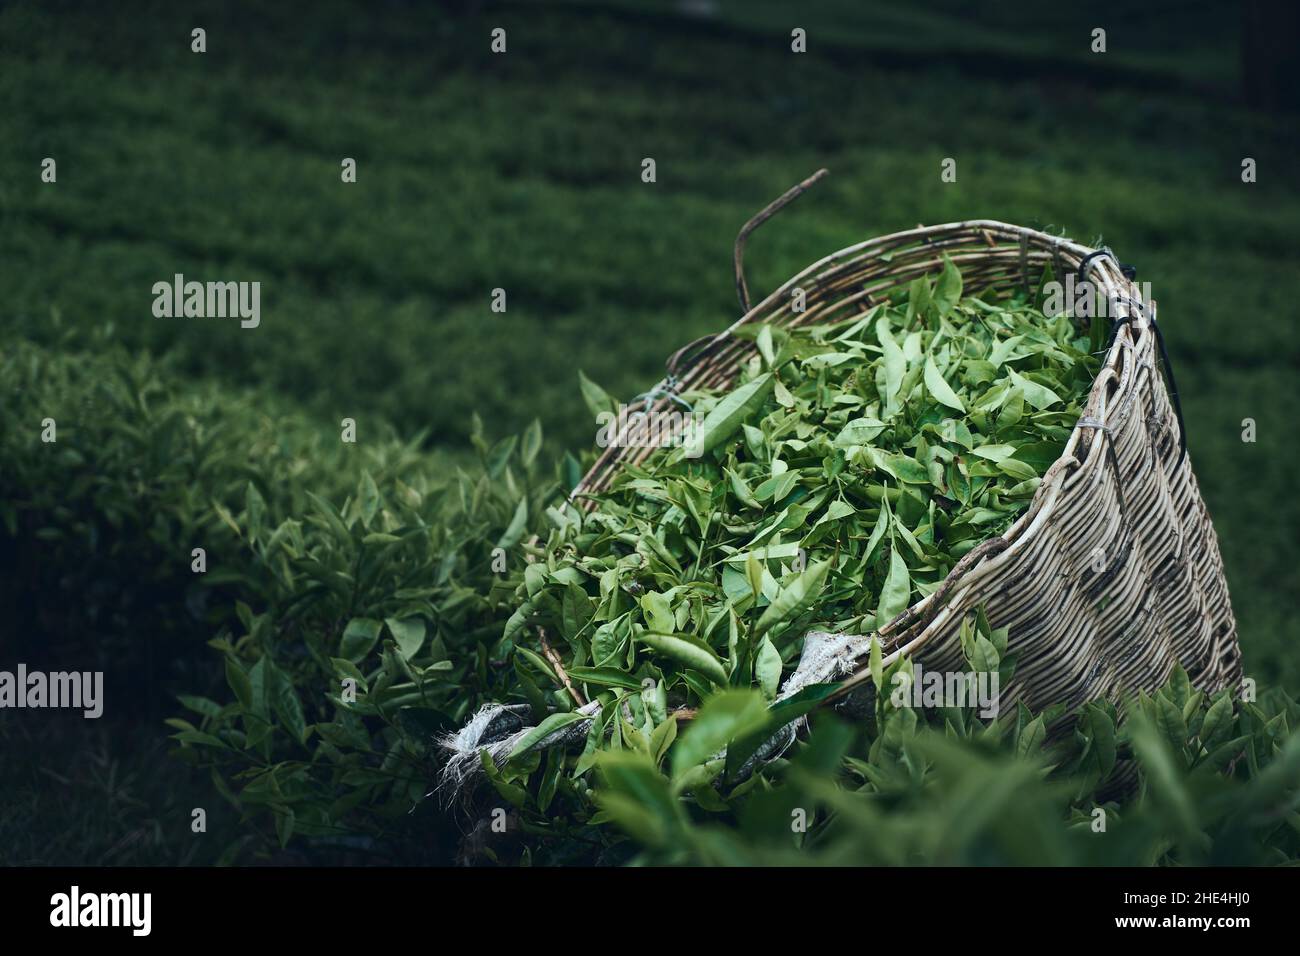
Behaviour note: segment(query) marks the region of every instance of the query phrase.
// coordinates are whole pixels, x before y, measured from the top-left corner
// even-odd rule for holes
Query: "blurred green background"
[[[1261,30],[1252,4],[1177,3],[1050,6],[1019,0],[974,13],[966,3],[781,2],[576,2],[416,4],[386,0],[365,5],[131,4],[13,3],[0,10],[0,354],[26,342],[46,353],[86,357],[116,345],[162,358],[178,386],[261,406],[268,416],[331,428],[345,415],[367,430],[423,438],[431,469],[459,460],[476,411],[492,434],[514,433],[539,416],[553,449],[590,447],[595,432],[576,389],[578,368],[624,399],[654,384],[670,351],[738,316],[729,256],[737,229],[761,206],[822,165],[833,175],[755,235],[748,252],[749,284],[757,296],[833,250],[884,232],[966,218],[999,218],[1110,245],[1152,285],[1183,394],[1192,460],[1218,531],[1250,676],[1300,689],[1300,543],[1291,428],[1300,415],[1297,252],[1296,124],[1267,47],[1295,14]],[[151,285],[180,271],[188,278],[262,282],[262,326],[242,331],[235,320],[155,319]],[[30,830],[49,776],[14,749],[8,758],[22,795],[0,818],[0,833]],[[94,743],[107,766],[150,752],[122,741],[157,732],[133,727]],[[507,30],[507,54],[489,53],[491,28]],[[57,159],[58,183],[40,183],[41,159]],[[135,858],[103,836],[106,863]],[[340,182],[341,158],[357,159],[357,183]],[[1090,53],[1093,28],[1106,28],[1108,53]],[[790,52],[792,28],[807,30],[807,54]],[[1258,183],[1241,182],[1242,158],[1258,161]],[[192,28],[207,30],[207,53],[190,52]],[[944,157],[957,159],[957,183],[939,181]],[[641,182],[642,158],[656,159],[657,183]],[[489,308],[496,287],[508,293],[504,315]],[[1244,418],[1257,422],[1258,441],[1242,443]],[[0,428],[35,429],[4,414]]]

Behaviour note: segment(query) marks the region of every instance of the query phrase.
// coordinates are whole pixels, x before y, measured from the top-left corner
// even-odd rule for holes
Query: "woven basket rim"
[[[676,379],[689,381],[703,367],[716,376],[723,374],[706,362],[718,350],[734,346],[734,354],[724,354],[732,379],[754,346],[735,337],[736,329],[781,315],[793,289],[802,288],[811,280],[816,293],[824,280],[851,280],[867,264],[884,262],[889,266],[875,282],[898,273],[893,264],[898,260],[904,273],[927,274],[942,267],[943,256],[957,249],[965,252],[951,257],[960,267],[1016,253],[1023,282],[1028,283],[1030,266],[1051,259],[1060,280],[1066,268],[1076,270],[1088,259],[1087,276],[1107,299],[1140,301],[1138,290],[1109,248],[1084,245],[1068,238],[997,220],[979,219],[924,226],[871,238],[842,248],[808,265],[707,341],[702,350],[677,370]],[[901,654],[912,654],[949,625],[945,609],[959,606],[965,590],[994,575],[1041,532],[1065,486],[1094,479],[1098,470],[1106,467],[1104,450],[1108,415],[1130,397],[1142,368],[1154,369],[1148,325],[1155,317],[1155,302],[1143,303],[1132,321],[1120,324],[1060,458],[1048,469],[1027,508],[1002,535],[988,539],[970,553],[976,560],[953,567],[937,589],[874,632],[884,644],[886,665]],[[626,425],[570,493],[570,501],[583,505],[617,472],[628,453]],[[671,376],[663,379],[651,394],[665,395],[674,383]],[[659,396],[648,409],[661,412],[670,407],[669,398]],[[866,678],[863,671],[845,681],[846,688]]]

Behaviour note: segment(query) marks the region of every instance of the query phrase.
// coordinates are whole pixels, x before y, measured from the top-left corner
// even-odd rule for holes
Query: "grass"
[[[128,727],[111,720],[87,730],[79,715],[60,715],[49,722],[7,721],[0,733],[0,769],[6,781],[6,796],[0,804],[0,832],[6,865],[118,866],[179,865],[215,861],[236,836],[233,813],[196,780],[156,771],[168,761],[165,744],[153,727]],[[206,831],[198,834],[192,829],[193,809],[204,809]]]
[[[1292,613],[1300,587],[1300,508],[1293,493],[1289,426],[1300,413],[1293,376],[1300,350],[1289,319],[1299,290],[1294,118],[1250,113],[1234,101],[1235,30],[1211,3],[1140,14],[1106,8],[1050,12],[1018,3],[977,25],[950,1],[917,8],[836,1],[799,15],[811,52],[794,57],[781,5],[722,3],[704,20],[649,2],[502,4],[482,12],[438,11],[391,0],[361,15],[342,3],[315,4],[310,18],[253,5],[198,4],[192,13],[158,2],[127,18],[88,4],[9,4],[0,13],[0,282],[5,336],[73,355],[108,343],[166,358],[178,388],[246,397],[321,430],[354,416],[363,435],[393,430],[456,456],[478,411],[495,434],[517,431],[536,415],[557,446],[589,447],[596,432],[575,388],[578,368],[625,398],[654,384],[670,351],[736,317],[729,251],[739,224],[785,188],[824,164],[833,176],[755,235],[748,254],[750,288],[761,292],[834,249],[889,230],[964,218],[1001,218],[1108,243],[1152,285],[1182,390],[1193,462],[1220,539],[1250,676],[1300,688],[1299,626]],[[154,319],[150,286],[179,272],[191,278],[262,281],[263,325],[245,332],[232,321]],[[1092,19],[1109,26],[1110,54],[1086,53]],[[509,54],[491,56],[486,33],[497,24],[509,29]],[[208,30],[208,53],[191,54],[188,33],[197,24]],[[340,183],[341,157],[358,159],[358,183]],[[40,160],[57,158],[57,184],[39,182]],[[1258,160],[1259,182],[1241,183],[1242,157]],[[958,160],[957,183],[939,182],[942,158]],[[656,158],[658,182],[640,182],[640,161]],[[491,290],[507,290],[507,313],[489,311]],[[1258,441],[1241,442],[1242,419],[1257,421]],[[4,429],[36,427],[1,416]]]

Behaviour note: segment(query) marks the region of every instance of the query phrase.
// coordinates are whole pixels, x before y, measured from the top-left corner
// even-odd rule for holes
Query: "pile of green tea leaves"
[[[541,628],[574,684],[588,698],[612,690],[648,728],[661,721],[666,708],[696,706],[723,686],[759,687],[770,700],[810,626],[861,633],[874,630],[938,587],[958,559],[979,543],[1004,531],[1027,506],[1048,466],[1059,457],[1099,368],[1098,346],[1065,315],[1049,318],[1036,306],[1042,294],[993,288],[963,299],[961,272],[950,261],[935,282],[921,276],[889,300],[843,320],[794,328],[741,327],[757,347],[729,392],[683,394],[699,417],[693,458],[684,447],[658,449],[640,466],[625,466],[590,514],[571,506],[549,509],[556,529],[528,566],[504,634],[529,665],[517,668],[535,705],[542,685],[560,686],[563,677],[546,657],[529,649],[529,628]],[[593,412],[613,410],[613,402],[594,383],[583,382]]]

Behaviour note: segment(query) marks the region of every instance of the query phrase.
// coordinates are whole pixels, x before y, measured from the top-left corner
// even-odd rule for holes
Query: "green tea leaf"
[[[403,659],[408,661],[418,652],[426,637],[426,622],[421,618],[413,617],[404,619],[386,618],[385,622],[393,636]]]
[[[525,734],[515,745],[510,753],[509,758],[513,758],[527,752],[537,744],[564,727],[590,718],[576,711],[552,713],[540,723]]]
[[[367,655],[377,642],[382,626],[380,621],[367,618],[353,618],[346,627],[340,642],[339,657],[354,662],[359,661]]]
[[[1008,369],[1008,373],[1012,381],[1022,392],[1025,400],[1036,410],[1041,411],[1062,402],[1061,398],[1052,390],[1021,375],[1013,369]]]
[[[653,650],[685,666],[699,671],[718,684],[727,684],[727,673],[725,667],[714,651],[698,639],[682,635],[651,632],[647,631],[637,635],[637,640]]]
[[[944,259],[944,268],[938,280],[934,291],[933,300],[941,319],[945,318],[949,315],[960,299],[963,285],[961,273],[950,259],[945,254]]]
[[[926,388],[935,399],[943,404],[965,414],[965,406],[960,399],[943,378],[935,364],[932,357],[927,355],[925,362],[924,377]]]
[[[613,414],[617,412],[616,402],[598,385],[587,377],[580,369],[578,374],[580,389],[584,402],[593,418],[597,418],[606,413]]]
[[[846,447],[854,445],[867,445],[884,430],[885,424],[876,419],[864,417],[855,419],[847,423],[834,440],[833,444],[837,447]]]
[[[774,699],[778,691],[782,669],[782,662],[780,654],[768,638],[764,637],[760,643],[755,661],[755,676],[764,695],[769,700]]]
[[[731,740],[768,725],[768,707],[760,694],[752,690],[733,690],[720,691],[702,705],[686,730],[678,739],[672,750],[673,778],[681,778],[685,772],[701,764],[723,749]]]
[[[901,350],[890,332],[888,319],[882,316],[877,322],[876,327],[877,338],[882,349],[883,364],[886,385],[885,400],[888,407],[897,407],[901,386],[907,367],[907,362]]]
[[[826,559],[808,567],[783,588],[764,611],[756,625],[754,633],[758,635],[764,634],[779,624],[808,608],[819,594],[834,559]]]
[[[897,548],[891,547],[889,570],[879,599],[876,620],[876,628],[881,628],[896,617],[910,605],[911,582],[907,566]]]
[[[769,372],[738,388],[719,401],[705,417],[693,436],[688,456],[698,457],[706,453],[731,437],[744,421],[761,406],[772,386],[773,375]]]
[[[503,549],[509,549],[513,547],[521,540],[526,529],[528,514],[528,501],[526,497],[521,497],[517,505],[510,523],[496,543],[496,547]]]

